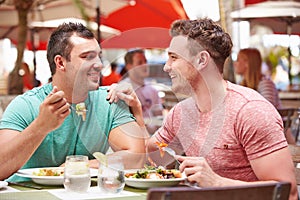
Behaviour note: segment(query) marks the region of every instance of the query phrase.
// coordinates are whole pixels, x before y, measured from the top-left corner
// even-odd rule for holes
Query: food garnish
[[[46,168],[42,168],[37,172],[33,172],[33,175],[38,176],[62,176],[64,175],[64,171],[63,167],[62,169],[56,169]]]
[[[84,102],[83,102],[81,103],[76,104],[75,109],[76,109],[76,113],[79,117],[80,115],[82,116],[82,120],[85,121],[86,119],[86,110],[87,112],[86,107]]]
[[[94,152],[93,155],[98,161],[100,163],[103,165],[107,166],[107,156],[100,152]]]
[[[179,170],[175,169],[165,169],[165,168],[161,166],[157,167],[147,166],[143,169],[135,171],[137,172],[131,173],[126,173],[125,176],[127,178],[147,179],[168,179],[181,178],[182,176],[181,172]]]
[[[164,156],[165,150],[164,152],[163,148],[168,146],[169,145],[163,142],[158,142],[157,140],[156,144],[158,147],[160,152],[160,156],[163,157],[164,157]]]

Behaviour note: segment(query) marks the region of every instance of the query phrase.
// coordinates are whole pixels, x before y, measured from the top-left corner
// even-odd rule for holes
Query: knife
[[[17,182],[7,182],[11,185],[21,186],[24,187],[31,188],[39,190],[43,189],[43,188],[39,186],[35,186],[30,184]]]

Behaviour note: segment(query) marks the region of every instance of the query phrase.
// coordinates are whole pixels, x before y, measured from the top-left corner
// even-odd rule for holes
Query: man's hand
[[[141,104],[133,88],[130,83],[123,83],[121,84],[112,84],[108,89],[109,92],[108,93],[107,98],[110,103],[115,102],[119,101],[117,100],[121,100],[125,101],[126,104],[131,107],[137,107],[141,106]]]
[[[123,82],[125,83],[117,84],[112,84],[108,89],[108,94],[106,98],[110,103],[117,102],[120,100],[122,100],[129,106],[132,113],[136,119],[136,120],[139,125],[139,126],[144,127],[145,125],[143,117],[142,105],[137,96],[131,84],[129,83]]]
[[[206,158],[200,157],[194,157],[176,156],[177,159],[181,162],[182,162],[179,167],[180,172],[185,172],[186,175],[189,182],[193,183],[197,183],[200,187],[210,187],[217,186],[218,182],[221,181],[222,177],[221,177],[213,171],[205,159]]]
[[[64,92],[62,91],[58,91],[57,87],[54,86],[53,90],[52,91],[40,106],[39,110],[40,110],[39,116],[38,116],[37,120],[41,127],[45,129],[45,131],[49,132],[54,130],[60,126],[63,122],[66,117],[70,114],[70,105],[69,105],[64,97]]]

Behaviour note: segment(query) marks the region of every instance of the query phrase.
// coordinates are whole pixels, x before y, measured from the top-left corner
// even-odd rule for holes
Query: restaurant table
[[[59,192],[64,192],[64,188],[63,185],[54,186],[42,185],[37,184],[31,181],[21,182],[33,186],[43,187],[40,190],[26,187],[9,184],[8,186],[19,191],[6,191],[0,188],[0,199],[3,200],[57,200],[62,199],[55,195]],[[125,196],[121,195],[112,195],[107,197],[100,195],[98,199],[94,194],[93,197],[85,197],[82,199],[91,199],[95,200],[99,199],[126,200],[146,200],[147,196],[147,189],[139,189],[125,186],[124,191]],[[97,185],[97,179],[92,179],[91,189],[94,191],[101,192]],[[73,193],[73,195],[76,195],[78,200],[80,198],[80,194],[84,196],[84,194],[77,193]],[[65,199],[73,199],[72,197],[62,198]],[[56,194],[53,194],[54,190]]]

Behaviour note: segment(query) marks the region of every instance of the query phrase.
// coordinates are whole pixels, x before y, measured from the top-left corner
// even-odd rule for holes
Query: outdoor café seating
[[[288,129],[292,128],[293,122],[295,122],[295,141],[297,144],[300,130],[300,121],[299,123],[300,115],[300,108],[280,108],[282,109],[278,109],[278,111],[282,118],[284,126],[284,133],[287,134],[285,133],[289,130]]]

